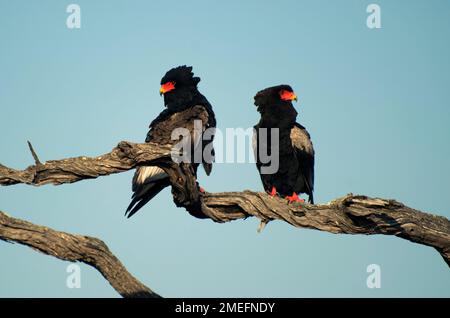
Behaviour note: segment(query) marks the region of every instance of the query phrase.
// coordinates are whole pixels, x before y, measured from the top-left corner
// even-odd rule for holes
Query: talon
[[[275,187],[273,186],[271,190],[268,194],[272,197],[275,197],[277,193],[277,191]]]
[[[288,201],[288,203],[297,202],[299,202],[304,203],[305,201],[305,200],[300,198],[297,194],[297,193],[294,192],[292,195],[293,196],[286,196],[286,198]]]

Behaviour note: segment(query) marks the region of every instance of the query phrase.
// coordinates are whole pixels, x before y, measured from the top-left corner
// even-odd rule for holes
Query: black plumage
[[[172,140],[172,133],[175,128],[187,128],[191,135],[191,160],[195,174],[200,163],[193,160],[194,153],[201,148],[202,152],[213,141],[212,137],[207,140],[202,141],[203,133],[208,128],[214,129],[216,126],[215,116],[212,107],[206,98],[197,90],[197,85],[200,81],[200,77],[194,77],[192,71],[192,67],[182,66],[169,70],[161,80],[161,85],[160,94],[164,95],[164,104],[166,108],[151,123],[149,127],[150,128],[145,141],[157,143],[163,145],[169,144],[173,145],[177,144],[180,140]],[[127,209],[126,215],[130,217],[162,190],[170,184],[168,176],[163,169],[156,166],[145,166],[137,168],[133,178],[132,187],[133,194],[132,200]],[[207,158],[202,157],[201,162],[208,176],[212,168],[212,162]],[[201,131],[194,129],[194,121],[201,120]]]
[[[314,149],[309,134],[305,128],[296,122],[297,112],[293,106],[292,101],[298,99],[289,85],[280,85],[273,87],[267,88],[257,93],[254,97],[258,112],[262,115],[258,124],[254,126],[254,148],[257,168],[260,174],[264,189],[272,195],[278,194],[289,199],[291,201],[298,201],[297,194],[304,193],[308,195],[310,203],[314,203],[313,195],[314,187]],[[270,155],[278,149],[271,149],[272,138],[275,136],[270,128],[278,128],[279,140],[279,168],[275,173],[267,174],[261,173],[261,168],[270,164],[261,160],[260,153],[266,153]],[[266,135],[267,143],[261,142]],[[267,129],[265,134],[260,128]]]

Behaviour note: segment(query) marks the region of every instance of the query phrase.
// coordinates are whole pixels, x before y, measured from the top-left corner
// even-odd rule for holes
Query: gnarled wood
[[[278,198],[273,198],[264,193],[257,193],[249,191],[242,192],[209,193],[203,197],[203,203],[209,210],[212,219],[224,222],[254,216],[266,222],[273,220],[282,220],[294,226],[319,230],[333,233],[370,235],[377,234],[394,235],[413,242],[434,247],[442,256],[450,267],[450,222],[447,218],[426,213],[410,208],[397,201],[350,194],[327,203],[314,205],[293,203],[288,205],[285,200]]]
[[[122,141],[110,152],[95,158],[80,157],[49,161],[41,163],[30,144],[31,151],[36,164],[22,170],[11,169],[0,164],[0,184],[5,186],[22,183],[38,186],[49,184],[59,185],[126,171],[141,165],[158,165],[168,173],[172,187],[172,192],[175,204],[179,207],[184,207],[192,215],[199,218],[209,218],[216,222],[226,222],[253,216],[259,218],[264,225],[273,220],[281,220],[297,227],[309,228],[334,233],[371,235],[376,234],[394,235],[413,242],[434,247],[442,256],[450,267],[450,222],[447,218],[426,213],[410,208],[397,201],[350,194],[327,203],[314,205],[294,203],[290,204],[279,198],[273,198],[264,193],[250,191],[218,193],[200,193],[192,169],[186,164],[177,164],[172,161],[170,146],[162,146],[155,144],[139,144]],[[8,237],[4,235],[6,227],[0,228],[0,236],[3,229],[3,239],[15,241],[45,251],[50,255],[61,258],[61,249],[53,253],[54,246],[60,247],[63,238],[76,246],[81,246],[90,251],[87,258],[77,254],[67,254],[66,260],[83,261],[99,269],[105,277],[123,295],[141,296],[140,291],[146,296],[158,296],[134,279],[101,242],[95,239],[72,235],[65,233],[61,236],[56,232],[42,227],[40,232],[28,231],[25,237]],[[112,264],[120,264],[112,276],[105,268]],[[18,222],[26,229],[27,222],[7,218],[3,215],[2,220]],[[46,245],[37,244],[45,239]],[[137,290],[132,294],[127,290]],[[73,251],[62,250],[68,253]]]
[[[120,142],[111,152],[95,157],[87,157],[83,156],[58,160],[51,160],[44,163],[37,162],[35,165],[30,166],[24,170],[17,170],[6,167],[0,164],[0,185],[12,185],[22,183],[37,186],[48,184],[52,184],[57,185],[76,182],[82,180],[96,178],[100,176],[118,173],[132,169],[141,164],[163,158],[170,158],[171,146],[162,146],[151,144],[138,144],[127,142]],[[34,152],[33,156],[37,157]]]
[[[131,275],[117,258],[111,252],[103,241],[93,237],[77,235],[61,232],[42,226],[11,217],[0,211],[0,240],[22,244],[33,248],[45,254],[53,256],[59,259],[74,262],[83,262],[97,269],[120,295],[124,297],[155,298],[159,298],[160,296],[144,285]]]

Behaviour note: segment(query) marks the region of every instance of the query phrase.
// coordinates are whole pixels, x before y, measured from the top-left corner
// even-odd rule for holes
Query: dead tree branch
[[[52,160],[41,164],[30,143],[30,149],[37,163],[24,170],[15,170],[4,166],[0,164],[0,185],[12,185],[21,183],[38,186],[48,184],[61,185],[59,184],[71,183],[82,180],[96,178],[103,175],[108,175],[125,171],[135,168],[137,165],[156,160],[160,158],[170,158],[170,147],[163,147],[152,144],[137,144],[126,142],[122,142],[110,152],[94,158],[88,157],[78,157],[59,160]]]
[[[273,198],[264,193],[257,193],[249,191],[239,192],[217,193],[208,194],[203,197],[203,202],[211,214],[211,218],[217,221],[224,222],[254,216],[266,222],[273,220],[281,220],[297,227],[314,229],[339,234],[359,234],[372,235],[377,234],[394,235],[413,242],[433,247],[439,252],[450,267],[450,222],[447,218],[426,213],[410,208],[401,203],[396,201],[351,194],[334,200],[326,204],[311,205],[307,204],[287,204],[285,200]]]
[[[264,193],[250,191],[219,193],[200,193],[191,168],[186,164],[177,164],[171,161],[171,147],[154,144],[139,144],[122,141],[110,152],[94,158],[80,157],[49,161],[41,163],[31,145],[30,149],[36,164],[22,170],[11,169],[0,164],[0,185],[6,186],[21,183],[38,186],[49,184],[59,185],[126,171],[142,165],[158,165],[168,173],[172,187],[172,192],[175,204],[179,207],[183,207],[192,215],[199,218],[209,218],[216,222],[226,222],[253,216],[258,218],[265,224],[273,220],[282,220],[294,226],[319,230],[333,233],[370,235],[377,234],[393,235],[416,243],[434,247],[450,267],[450,222],[447,218],[426,213],[410,208],[397,201],[350,194],[325,204],[287,204],[285,200],[271,197]],[[63,241],[69,240],[73,247],[65,251],[68,260],[83,261],[99,269],[102,273],[122,295],[141,295],[139,291],[148,296],[158,296],[135,280],[99,240],[57,232],[42,227],[40,231],[26,232],[26,226],[32,227],[29,223],[8,218],[2,215],[3,224],[0,230],[6,240],[14,241],[13,237],[6,237],[4,233],[7,222],[18,222],[19,228],[26,236],[16,237],[15,241],[28,245],[57,257],[65,254],[55,248],[64,248]],[[84,246],[92,253],[80,255],[73,251],[79,250],[79,246]],[[112,264],[119,264],[112,275],[105,268]]]
[[[124,297],[158,298],[160,296],[144,285],[129,273],[120,261],[113,255],[104,242],[96,238],[85,236],[71,234],[54,230],[47,227],[37,225],[11,217],[0,211],[0,239],[9,242],[13,242],[28,246],[45,254],[50,255],[62,260],[73,262],[83,262],[97,269],[120,295]]]

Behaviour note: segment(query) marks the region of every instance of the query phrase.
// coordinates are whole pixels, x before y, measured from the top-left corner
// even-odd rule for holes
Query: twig
[[[30,141],[27,141],[30,151],[31,152],[34,159],[36,165],[39,166],[37,165],[42,165],[42,164],[39,159]]]

